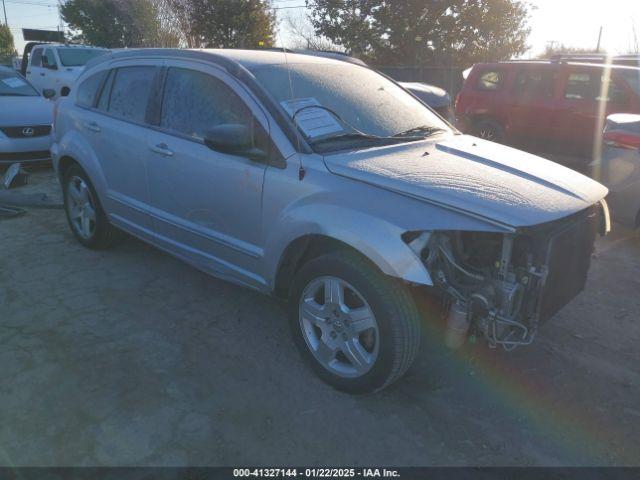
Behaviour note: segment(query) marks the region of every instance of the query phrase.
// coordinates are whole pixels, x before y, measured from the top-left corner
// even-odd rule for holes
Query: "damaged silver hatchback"
[[[332,59],[273,51],[207,50],[127,50],[106,54],[89,65],[69,97],[58,100],[55,119],[54,163],[62,184],[68,221],[77,240],[89,248],[109,247],[124,230],[215,276],[288,300],[292,335],[303,356],[322,379],[341,390],[356,393],[377,391],[394,382],[410,367],[418,352],[425,312],[419,310],[416,291],[438,298],[446,308],[446,342],[453,347],[461,345],[470,334],[485,338],[489,345],[508,349],[531,343],[539,326],[584,289],[596,235],[608,231],[607,190],[597,182],[554,163],[520,151],[460,134],[405,89],[369,68]]]

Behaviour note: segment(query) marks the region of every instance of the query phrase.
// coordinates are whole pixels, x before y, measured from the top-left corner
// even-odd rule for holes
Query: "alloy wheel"
[[[95,233],[96,225],[96,217],[95,204],[88,186],[84,180],[78,176],[72,176],[67,185],[67,204],[68,214],[72,225],[77,234],[85,240],[90,240]]]
[[[315,279],[309,283],[302,293],[299,304],[299,322],[305,342],[316,360],[325,368],[336,375],[347,378],[361,377],[373,368],[379,353],[379,332],[378,325],[372,310],[362,295],[352,285],[336,277],[326,276]]]
[[[480,138],[490,141],[494,141],[496,137],[495,132],[492,128],[482,128],[479,133],[480,133]]]

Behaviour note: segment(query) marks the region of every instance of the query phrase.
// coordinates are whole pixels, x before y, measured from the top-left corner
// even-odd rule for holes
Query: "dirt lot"
[[[223,465],[254,464],[535,465],[640,465],[640,322],[640,236],[618,228],[609,238],[599,241],[587,289],[541,330],[534,345],[510,353],[490,351],[481,344],[453,355],[443,351],[434,330],[427,326],[422,354],[407,376],[391,389],[374,396],[350,397],[325,386],[304,366],[291,341],[281,303],[207,276],[163,253],[131,238],[109,252],[83,250],[72,238],[61,210],[30,210],[24,217],[0,221],[0,465]],[[39,173],[24,191],[57,191],[48,172]]]

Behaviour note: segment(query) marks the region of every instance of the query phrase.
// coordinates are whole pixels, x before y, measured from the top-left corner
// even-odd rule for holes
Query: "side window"
[[[495,91],[500,89],[502,85],[504,76],[502,71],[497,70],[490,71],[485,71],[480,74],[477,84],[477,88],[483,90]]]
[[[599,80],[596,74],[584,72],[575,72],[569,74],[564,95],[566,99],[579,100],[594,100],[598,92],[598,88]]]
[[[526,98],[551,98],[554,94],[554,90],[555,76],[553,71],[547,69],[543,70],[538,70],[528,69],[519,72],[516,78],[514,88],[514,93],[518,96]]]
[[[603,100],[616,104],[626,104],[629,100],[629,96],[625,90],[614,78],[610,78],[608,86],[608,90],[606,94],[606,98],[603,98],[601,90],[598,94],[596,100],[600,101]],[[604,74],[602,78],[602,83],[604,83],[606,79]]]
[[[103,85],[100,93],[100,97],[97,104],[97,109],[105,112],[108,110],[112,84],[115,74],[115,70],[110,70],[107,78]]]
[[[152,85],[158,68],[151,66],[137,66],[135,67],[125,67],[117,69],[111,90],[108,108],[109,113],[127,120],[142,123],[145,121],[147,107]]]
[[[247,105],[225,83],[214,77],[198,71],[176,68],[171,68],[168,72],[165,84],[160,123],[162,127],[202,141],[208,129],[221,124],[244,124],[252,129],[254,140],[254,144],[263,145],[266,140],[266,134],[254,119],[253,115]]]
[[[42,65],[42,57],[43,49],[41,48],[34,48],[32,52],[31,66],[36,67],[41,67]]]
[[[108,71],[105,70],[94,75],[83,81],[77,89],[77,105],[88,108],[93,107],[99,89]]]
[[[45,67],[57,67],[57,63],[55,57],[55,55],[51,49],[46,49],[43,56],[42,61],[42,65]]]

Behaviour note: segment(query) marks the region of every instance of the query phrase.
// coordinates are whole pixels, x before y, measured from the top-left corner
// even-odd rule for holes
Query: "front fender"
[[[265,192],[265,233],[262,272],[267,284],[274,288],[280,264],[290,245],[297,240],[310,235],[320,235],[343,242],[367,257],[386,274],[412,283],[432,286],[433,282],[430,274],[417,254],[403,241],[402,236],[404,232],[454,230],[477,231],[505,231],[501,226],[467,214],[350,179],[310,169],[304,182],[277,175],[267,178],[268,187]],[[288,196],[282,192],[294,192]],[[287,203],[292,197],[297,200]]]
[[[423,263],[400,237],[405,230],[392,223],[362,212],[344,208],[338,205],[316,204],[308,204],[287,213],[286,218],[286,228],[274,228],[265,245],[265,256],[267,276],[270,284],[274,284],[280,261],[289,245],[299,238],[310,235],[321,235],[343,242],[361,253],[373,262],[385,274],[413,283],[424,285],[433,285],[431,277]]]

